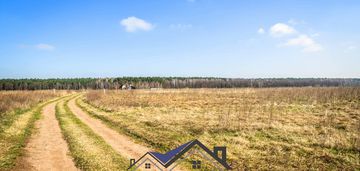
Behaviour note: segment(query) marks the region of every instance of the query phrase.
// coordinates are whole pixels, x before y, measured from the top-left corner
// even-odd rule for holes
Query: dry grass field
[[[2,116],[6,112],[16,110],[22,110],[30,108],[37,104],[37,103],[45,101],[52,98],[56,97],[65,93],[67,92],[62,91],[58,91],[54,93],[55,92],[48,90],[44,90],[46,91],[1,91],[0,94],[0,113]]]
[[[93,116],[104,121],[107,125],[121,133],[131,136],[140,143],[163,152],[192,139],[198,139],[209,147],[216,145],[226,145],[228,149],[228,157],[232,165],[240,169],[279,170],[297,169],[304,170],[326,170],[330,169],[351,170],[360,168],[360,88],[265,88],[263,89],[206,89],[154,90],[116,91],[90,91],[76,102],[79,106]]]
[[[16,158],[20,155],[22,147],[25,143],[26,139],[30,134],[32,130],[33,124],[39,116],[41,108],[48,100],[61,96],[67,93],[64,91],[59,91],[55,93],[52,91],[8,91],[4,92],[0,92],[0,170],[13,167],[15,163]]]
[[[228,162],[237,170],[355,170],[360,168],[360,88],[309,88],[219,89],[178,89],[89,91],[85,93],[77,93],[62,91],[16,91],[0,92],[1,115],[0,120],[0,170],[50,170],[62,168],[61,161],[68,161],[68,166],[75,170],[123,170],[127,168],[129,159],[139,157],[150,149],[165,152],[193,139],[198,139],[209,147],[226,145],[228,152]],[[63,153],[47,155],[55,147],[67,152]],[[183,171],[191,166],[181,165]],[[55,137],[54,130],[59,130]]]

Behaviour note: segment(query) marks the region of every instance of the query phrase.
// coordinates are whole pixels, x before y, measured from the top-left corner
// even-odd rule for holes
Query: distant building
[[[131,84],[127,84],[127,83],[121,86],[122,91],[123,90],[129,90],[136,89],[136,87]]]
[[[155,152],[148,152],[136,161],[135,159],[130,159],[130,166],[127,170],[148,170],[171,171],[176,170],[176,167],[181,163],[195,170],[231,170],[231,168],[228,164],[226,160],[226,147],[214,147],[214,151],[210,150],[198,140],[192,140],[164,154],[159,153]],[[186,161],[191,158],[190,162]]]
[[[128,88],[129,90],[134,89],[136,89],[136,87],[130,84]]]

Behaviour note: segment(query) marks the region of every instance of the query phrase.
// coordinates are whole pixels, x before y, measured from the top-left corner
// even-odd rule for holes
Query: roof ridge
[[[165,165],[178,154],[184,150],[185,148],[197,140],[195,139],[181,145],[165,153],[153,152],[149,152],[152,156],[160,161],[161,161],[162,164]]]
[[[173,163],[180,157],[185,153],[191,148],[195,145],[197,145],[207,153],[214,159],[223,166],[227,169],[231,169],[231,168],[226,161],[222,161],[221,159],[217,157],[215,153],[209,149],[197,139],[195,139],[181,145],[174,149],[169,151],[164,154],[157,152],[148,152],[142,156],[139,160],[134,163],[134,165],[147,154],[148,154],[156,160],[162,165],[167,168],[169,166]],[[132,166],[128,167],[131,168]]]

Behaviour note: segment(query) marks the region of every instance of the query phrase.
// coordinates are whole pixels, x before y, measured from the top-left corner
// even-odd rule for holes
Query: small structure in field
[[[129,90],[136,89],[136,87],[131,84],[129,84],[125,83],[127,84],[122,85],[121,89],[124,90]]]

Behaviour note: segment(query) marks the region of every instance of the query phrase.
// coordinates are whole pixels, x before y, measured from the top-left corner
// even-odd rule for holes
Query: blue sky
[[[360,1],[340,0],[336,1],[326,0],[262,0],[151,0],[113,0],[60,0],[1,0],[0,5],[0,78],[106,77],[125,76],[202,76],[250,78],[261,77],[360,77]]]

